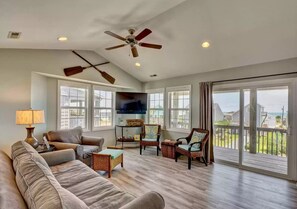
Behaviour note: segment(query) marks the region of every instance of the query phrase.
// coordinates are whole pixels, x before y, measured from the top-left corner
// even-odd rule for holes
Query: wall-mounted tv
[[[116,92],[116,109],[118,114],[146,114],[147,108],[147,93],[143,93],[125,92]]]

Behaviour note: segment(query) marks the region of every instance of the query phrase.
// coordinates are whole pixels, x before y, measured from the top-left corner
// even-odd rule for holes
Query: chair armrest
[[[194,142],[189,144],[190,146],[188,149],[188,151],[191,151],[192,146],[195,144],[200,144],[200,152],[202,149],[202,142],[201,141],[199,142]]]
[[[75,153],[73,149],[64,149],[66,150],[61,150],[52,152],[42,153],[40,154],[45,160],[49,166],[53,166],[57,165],[74,160],[75,160]]]
[[[100,146],[98,147],[102,148],[104,142],[104,138],[100,137],[96,137],[82,136],[82,144],[85,145],[91,145]]]
[[[176,140],[177,142],[181,140],[181,139],[185,139],[187,143],[187,137],[181,137]]]
[[[164,209],[165,205],[164,199],[163,198],[159,193],[155,192],[149,192],[135,199],[129,203],[120,208],[121,209],[160,209]]]
[[[55,146],[56,149],[59,150],[68,149],[72,149],[76,151],[80,145],[78,144],[69,143],[59,142],[49,142],[49,144]]]

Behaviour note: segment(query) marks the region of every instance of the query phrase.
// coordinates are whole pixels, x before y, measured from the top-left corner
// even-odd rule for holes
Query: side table
[[[161,143],[162,156],[165,157],[175,159],[175,148],[178,144],[182,144],[182,142],[180,141],[176,141],[166,140]]]

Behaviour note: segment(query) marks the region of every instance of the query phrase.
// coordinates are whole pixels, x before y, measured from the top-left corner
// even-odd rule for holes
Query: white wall
[[[40,102],[44,97],[45,86],[49,87],[54,81],[37,76],[33,72],[41,72],[60,76],[64,76],[63,72],[63,68],[79,65],[84,66],[88,65],[70,51],[66,50],[34,50],[12,49],[0,49],[0,137],[0,148],[8,153],[10,152],[10,147],[13,143],[26,137],[26,131],[25,126],[19,126],[15,124],[15,114],[16,110],[29,108],[32,107],[41,109],[47,109],[47,122],[50,124],[45,129],[50,130],[54,128],[51,122],[54,120],[55,115],[56,101],[53,100]],[[142,89],[142,83],[116,66],[112,64],[108,64],[100,67],[100,69],[109,73],[116,78],[116,85],[126,86],[139,91]],[[97,82],[108,83],[100,75],[99,73],[92,69],[88,69],[82,73],[73,77]],[[91,62],[95,64],[106,61],[106,60],[93,51],[80,51],[78,52]],[[39,136],[44,132],[46,125],[36,125],[35,135]],[[54,98],[55,96],[50,97]]]
[[[44,110],[45,114],[45,121],[48,121],[47,118],[47,78],[43,76],[37,74],[33,72],[31,78],[31,108],[34,109],[39,109]],[[35,125],[38,130],[35,134],[35,137],[40,140],[42,139],[42,133],[46,132],[47,128],[47,123],[43,124],[37,124]]]
[[[241,67],[227,69],[205,73],[194,74],[189,76],[179,77],[168,79],[144,83],[144,90],[163,88],[175,86],[192,85],[192,127],[199,127],[198,121],[199,115],[199,82],[214,81],[229,79],[255,76],[264,75],[276,74],[288,72],[297,72],[297,58],[292,58],[294,59],[290,59],[279,61],[260,64]],[[169,131],[163,131],[163,138],[174,139],[188,134]]]

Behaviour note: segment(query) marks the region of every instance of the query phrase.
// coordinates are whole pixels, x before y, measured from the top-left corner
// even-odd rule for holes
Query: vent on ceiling
[[[21,32],[17,32],[9,31],[8,36],[9,39],[19,39],[21,34]]]

